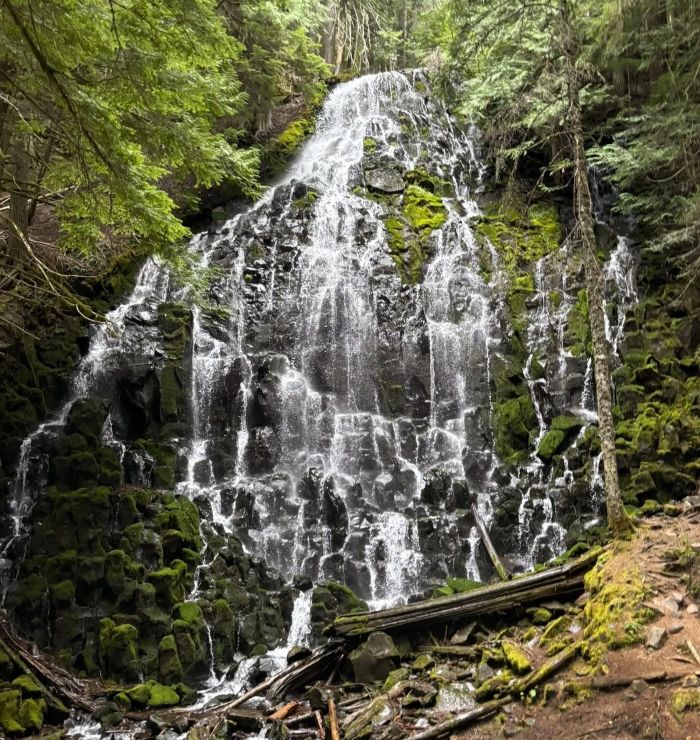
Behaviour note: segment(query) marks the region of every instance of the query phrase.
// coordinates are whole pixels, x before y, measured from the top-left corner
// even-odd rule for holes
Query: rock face
[[[313,137],[286,178],[251,209],[195,238],[190,247],[207,268],[208,286],[197,300],[153,261],[142,267],[131,295],[86,342],[82,327],[64,326],[26,358],[17,351],[2,366],[0,468],[7,514],[2,535],[4,583],[13,582],[6,602],[35,638],[86,672],[178,683],[230,664],[238,650],[246,656],[284,645],[294,616],[318,637],[324,619],[380,601],[436,591],[448,593],[491,574],[470,510],[474,502],[487,522],[496,548],[520,569],[551,557],[590,533],[601,520],[602,493],[585,295],[580,258],[566,242],[566,212],[550,202],[500,202],[485,178],[476,136],[462,133],[411,75],[391,73],[357,79],[333,90]],[[625,238],[607,240],[606,271],[619,413],[623,481],[628,499],[640,502],[667,481],[669,496],[688,492],[687,464],[698,448],[694,360],[683,359],[698,337],[695,317],[668,319],[677,341],[660,331],[647,341],[642,329],[646,316],[662,323],[659,297],[636,306],[634,254]],[[294,608],[303,590],[309,612]],[[83,355],[71,382],[66,369]]]

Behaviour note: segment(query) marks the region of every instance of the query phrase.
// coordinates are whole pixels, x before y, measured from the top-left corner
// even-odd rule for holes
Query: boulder
[[[366,186],[372,192],[387,194],[395,194],[403,192],[406,186],[404,181],[400,174],[396,170],[389,168],[382,167],[377,169],[366,170],[364,174]]]
[[[399,654],[391,637],[383,632],[373,632],[366,641],[350,653],[349,657],[353,670],[356,682],[365,684],[380,681],[384,681],[397,666],[399,659]]]

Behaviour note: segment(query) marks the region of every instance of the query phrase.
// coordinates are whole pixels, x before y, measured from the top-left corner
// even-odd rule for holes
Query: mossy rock
[[[36,683],[32,677],[27,674],[20,675],[12,681],[12,688],[20,690],[23,697],[35,698],[43,696],[43,692],[40,686]]]
[[[442,227],[447,218],[447,212],[442,198],[418,185],[411,184],[407,187],[404,193],[403,206],[403,213],[411,227],[416,231],[423,234],[427,234]]]
[[[171,634],[163,637],[158,647],[158,675],[161,682],[165,684],[174,684],[178,683],[182,680],[183,672],[177,649],[177,645],[174,636]]]
[[[170,567],[165,567],[153,572],[148,573],[148,581],[154,585],[158,604],[165,608],[170,608],[179,602],[183,601],[185,596],[185,581],[187,577],[187,567],[185,563],[178,560],[172,562]]]
[[[538,456],[544,460],[549,460],[557,453],[565,447],[566,435],[563,431],[552,429],[545,434],[539,444],[537,452]]]
[[[525,458],[529,445],[530,431],[536,427],[537,420],[532,399],[529,394],[524,394],[516,398],[510,399],[494,407],[495,417],[494,423],[495,431],[496,452],[504,462],[517,462]]]
[[[676,689],[671,696],[670,707],[675,714],[682,714],[687,711],[692,710],[694,711],[700,709],[700,688],[694,687]]]
[[[117,678],[134,679],[139,675],[140,667],[138,659],[138,650],[139,632],[137,628],[130,624],[116,624],[111,618],[105,618],[100,621],[99,636],[99,651],[100,659],[105,675]]]
[[[502,651],[507,664],[516,674],[524,674],[531,670],[532,666],[531,661],[522,649],[513,643],[508,641],[503,641],[501,645]]]
[[[586,638],[585,653],[594,660],[599,660],[608,649],[615,649],[641,642],[644,637],[644,625],[656,614],[644,604],[650,593],[650,585],[645,582],[643,574],[636,563],[630,563],[623,567],[607,567],[613,555],[610,551],[599,556],[597,563],[584,577],[584,585],[590,596],[583,610],[584,637]]]
[[[98,399],[79,399],[72,405],[68,415],[65,431],[66,435],[77,434],[82,435],[89,443],[98,443],[108,412],[104,402]]]

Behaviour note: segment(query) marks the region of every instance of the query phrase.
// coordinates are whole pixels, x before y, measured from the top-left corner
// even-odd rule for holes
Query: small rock
[[[400,174],[394,170],[387,168],[378,168],[365,172],[365,181],[368,188],[372,191],[387,194],[394,194],[403,192],[406,186],[404,181]]]
[[[631,685],[631,690],[637,695],[641,695],[648,687],[648,683],[642,679],[636,679]]]
[[[474,682],[477,687],[487,680],[493,677],[496,673],[495,669],[490,666],[486,663],[482,661],[477,667],[474,672]]]
[[[504,727],[502,732],[505,737],[512,737],[520,733],[522,729],[516,726],[511,726]]]
[[[435,660],[428,654],[424,654],[418,656],[414,661],[412,665],[412,669],[418,671],[428,670],[435,666]]]
[[[287,664],[290,665],[301,660],[303,660],[311,655],[312,651],[307,647],[299,645],[295,645],[290,648],[287,654]]]
[[[467,643],[473,632],[476,626],[476,622],[472,621],[462,627],[456,631],[449,641],[451,645],[463,645]]]
[[[669,597],[660,601],[659,606],[664,614],[671,615],[679,613],[679,605],[677,601],[673,598]]]
[[[666,640],[667,632],[664,628],[658,627],[652,627],[647,637],[646,646],[655,650],[660,648]]]
[[[689,604],[686,610],[687,614],[697,614],[699,610],[698,606],[695,604]]]
[[[676,591],[671,594],[671,597],[676,601],[679,606],[683,604],[684,599],[684,595],[681,593]]]
[[[683,688],[689,688],[696,687],[700,684],[700,680],[697,675],[688,675],[683,678],[682,683]]]
[[[669,634],[676,634],[682,631],[684,627],[683,623],[677,622],[670,625],[669,624],[668,630]]]

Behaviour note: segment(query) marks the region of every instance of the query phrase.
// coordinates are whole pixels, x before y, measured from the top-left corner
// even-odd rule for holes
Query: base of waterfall
[[[436,626],[373,632],[314,652],[333,659],[317,661],[318,671],[307,671],[310,659],[303,655],[287,669],[278,659],[279,676],[271,676],[260,691],[240,684],[237,695],[214,696],[205,689],[192,705],[172,708],[159,701],[169,692],[177,697],[176,687],[150,686],[157,704],[139,703],[136,696],[144,686],[120,686],[74,676],[9,629],[3,629],[0,660],[4,683],[0,691],[0,722],[8,735],[19,736],[40,731],[53,737],[100,738],[116,733],[124,737],[210,737],[217,728],[228,737],[318,737],[322,729],[330,738],[329,703],[333,704],[335,721],[344,738],[378,737],[435,737],[462,732],[459,737],[587,737],[600,732],[607,738],[694,737],[700,735],[700,622],[700,500],[691,497],[641,521],[633,539],[609,545],[584,576],[585,591],[574,599],[549,598],[505,612],[459,618]],[[277,683],[273,702],[266,690]],[[34,722],[39,709],[47,723]],[[296,672],[296,683],[284,677]],[[135,697],[127,707],[123,697]]]

